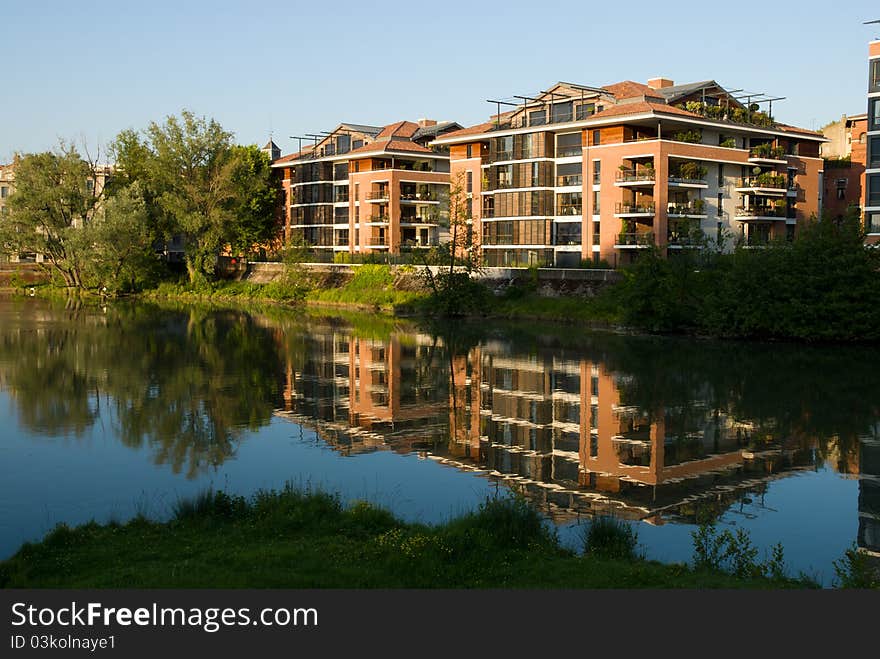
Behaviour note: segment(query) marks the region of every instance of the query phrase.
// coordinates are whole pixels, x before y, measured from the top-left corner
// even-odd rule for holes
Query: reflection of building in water
[[[880,432],[875,432],[872,437],[863,437],[860,443],[861,447],[858,507],[859,520],[858,537],[858,545],[860,549],[880,558]]]
[[[674,405],[668,392],[648,390],[634,377],[611,372],[599,362],[548,355],[511,356],[507,345],[489,342],[460,355],[449,356],[442,344],[426,335],[394,334],[387,340],[363,339],[332,331],[321,336],[306,335],[309,344],[298,364],[289,366],[285,398],[288,418],[316,428],[324,441],[348,454],[385,446],[397,451],[423,450],[434,459],[459,468],[485,471],[559,516],[613,511],[618,515],[660,523],[673,516],[695,520],[698,516],[719,514],[747,494],[759,498],[769,480],[814,464],[812,451],[801,443],[781,441],[771,427],[738,421],[690,392]]]
[[[436,348],[433,338],[423,335],[394,335],[387,341],[358,338],[340,332],[327,334],[307,334],[301,337],[309,342],[303,360],[295,365],[288,355],[287,378],[284,393],[286,415],[301,423],[319,428],[323,439],[348,452],[368,451],[392,441],[414,448],[422,447],[436,431],[446,433],[441,422],[447,406],[439,392],[438,370],[434,364]]]

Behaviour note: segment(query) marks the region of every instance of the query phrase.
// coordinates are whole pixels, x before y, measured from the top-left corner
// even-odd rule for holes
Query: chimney
[[[433,126],[437,125],[437,121],[425,118],[420,118],[417,122],[419,126],[424,128]]]
[[[674,81],[670,79],[662,78],[654,78],[647,81],[647,85],[654,89],[661,89],[674,86]]]

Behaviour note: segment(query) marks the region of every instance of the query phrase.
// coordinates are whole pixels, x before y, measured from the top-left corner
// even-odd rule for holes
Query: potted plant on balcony
[[[705,202],[702,198],[694,199],[692,203],[694,214],[700,215],[704,214],[705,206]]]

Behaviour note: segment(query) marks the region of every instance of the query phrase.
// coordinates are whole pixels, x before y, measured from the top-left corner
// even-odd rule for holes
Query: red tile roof
[[[444,139],[469,135],[473,134],[476,135],[486,132],[496,125],[496,120],[491,121],[454,131],[442,135],[440,139]]]
[[[349,152],[350,155],[381,153],[392,151],[398,151],[418,153],[433,154],[433,151],[418,144],[407,140],[395,140],[387,140],[372,142]]]
[[[407,121],[402,121],[385,126],[375,139],[389,138],[393,137],[410,138],[418,130],[419,125],[415,123]]]
[[[663,96],[655,89],[644,84],[631,81],[624,81],[601,87],[610,93],[618,100],[636,97],[646,97],[663,99]]]

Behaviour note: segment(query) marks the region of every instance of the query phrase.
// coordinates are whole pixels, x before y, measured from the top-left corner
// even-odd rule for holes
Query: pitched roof
[[[382,131],[382,127],[349,123],[348,122],[344,122],[339,125],[353,131],[372,136],[376,136]]]
[[[261,149],[264,150],[272,150],[280,148],[274,143],[274,141],[270,139],[268,143]]]
[[[664,103],[657,103],[643,101],[639,102],[625,103],[611,106],[589,117],[590,120],[609,117],[636,114],[641,114],[647,112],[654,112],[703,119],[702,116],[673,106],[669,106]]]
[[[420,126],[418,130],[413,134],[412,139],[417,140],[429,137],[434,137],[442,133],[451,131],[462,128],[462,126],[456,122],[447,121],[445,122],[440,122],[431,126]]]
[[[661,99],[663,98],[656,89],[644,84],[628,80],[601,87],[611,94],[618,100],[636,97],[651,97]]]
[[[384,140],[370,143],[349,152],[350,155],[363,155],[376,153],[395,152],[409,152],[430,154],[434,154],[433,151],[409,140]]]
[[[716,87],[723,89],[715,80],[707,80],[697,82],[675,85],[654,90],[668,101],[667,102],[672,103],[693,93],[701,90],[705,88]]]
[[[406,138],[410,138],[419,130],[419,125],[413,122],[405,121],[401,121],[396,123],[385,126],[377,136],[377,139],[396,137]]]
[[[304,149],[304,150],[287,155],[279,158],[272,161],[272,166],[276,166],[282,164],[295,160],[300,157],[306,154],[311,152],[311,149]]]

